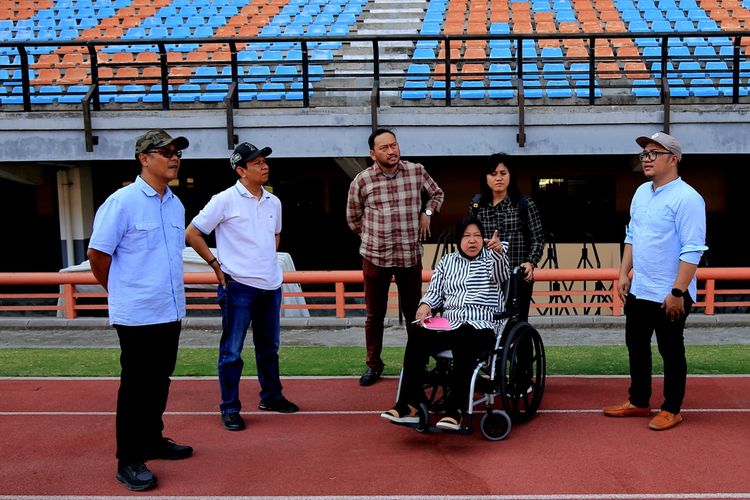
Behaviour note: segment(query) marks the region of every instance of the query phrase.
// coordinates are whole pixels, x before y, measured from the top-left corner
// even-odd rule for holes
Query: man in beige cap
[[[682,156],[682,148],[677,139],[660,131],[650,136],[637,137],[636,141],[643,149],[639,156],[645,176],[650,180],[637,189],[630,206],[630,222],[626,229],[625,243],[619,274],[618,292],[625,305],[626,325],[626,344],[628,349],[631,381],[628,400],[621,404],[605,407],[604,414],[611,417],[650,416],[651,378],[651,338],[655,331],[659,350],[664,362],[664,399],[659,412],[648,424],[653,431],[670,429],[682,421],[680,411],[685,392],[687,368],[683,333],[686,319],[696,298],[696,269],[703,253],[708,248],[705,244],[706,220],[704,199],[678,176],[678,166]],[[633,270],[632,282],[628,275]]]
[[[171,137],[165,130],[149,130],[136,140],[135,157],[142,169],[134,182],[112,194],[97,211],[87,254],[95,277],[108,292],[109,320],[117,332],[121,348],[121,371],[116,414],[116,454],[118,461],[116,479],[130,490],[141,491],[156,487],[157,479],[145,465],[146,460],[157,459],[179,460],[192,456],[192,447],[178,444],[162,435],[164,425],[162,416],[167,404],[171,376],[175,367],[182,319],[186,310],[182,253],[185,245],[184,234],[185,215],[183,205],[168,187],[170,181],[177,179],[183,150],[190,144],[185,137]]]

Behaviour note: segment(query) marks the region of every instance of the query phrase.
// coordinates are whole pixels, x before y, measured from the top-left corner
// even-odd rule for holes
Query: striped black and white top
[[[501,325],[493,319],[493,313],[504,311],[505,301],[502,283],[509,279],[508,242],[502,242],[504,251],[500,253],[483,248],[478,256],[471,260],[456,252],[444,256],[437,265],[434,271],[427,291],[420,302],[428,305],[433,309],[443,308],[443,317],[449,321],[454,329],[464,324],[468,324],[478,329],[494,329],[498,335]]]

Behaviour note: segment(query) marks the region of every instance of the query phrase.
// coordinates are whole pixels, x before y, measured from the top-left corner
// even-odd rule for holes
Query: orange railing
[[[0,293],[0,312],[54,311],[67,318],[75,318],[83,310],[106,310],[103,291],[86,291],[86,286],[97,285],[92,273],[0,273],[0,287],[6,290],[16,287],[23,290],[16,293]],[[595,314],[622,315],[622,303],[616,291],[618,283],[618,270],[613,268],[597,269],[539,269],[535,271],[537,283],[532,306],[540,313],[589,314],[593,308]],[[364,309],[362,286],[353,291],[353,285],[362,285],[362,271],[294,271],[284,273],[284,282],[327,287],[332,289],[321,291],[284,292],[286,297],[303,297],[306,303],[284,304],[283,309],[333,310],[337,318],[347,317],[347,311]],[[750,308],[750,289],[717,288],[716,282],[750,281],[750,268],[702,268],[698,270],[699,290],[695,307],[702,308],[704,314],[713,315],[718,308]],[[216,309],[215,294],[209,287],[217,283],[214,273],[185,273],[185,282],[187,287],[188,309]],[[26,291],[36,287],[48,287],[44,293]],[[423,271],[423,281],[428,282],[432,271]],[[721,300],[727,296],[739,296],[742,300]],[[48,290],[58,286],[58,292]]]

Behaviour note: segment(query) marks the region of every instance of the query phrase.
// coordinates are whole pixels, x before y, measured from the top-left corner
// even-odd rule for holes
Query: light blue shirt
[[[184,230],[185,213],[183,205],[167,186],[163,198],[139,176],[134,183],[120,189],[111,195],[97,211],[89,247],[111,255],[112,259],[108,280],[109,323],[130,326],[137,326],[170,322],[179,320],[185,316],[185,296],[182,252],[185,246]]]
[[[644,183],[637,189],[632,201],[630,211],[630,223],[626,229],[625,244],[632,244],[633,258],[633,277],[630,290],[637,298],[662,303],[673,287],[678,273],[680,261],[697,265],[707,247],[705,243],[706,223],[705,203],[702,197],[680,177],[654,190],[652,182]],[[696,279],[694,275],[688,288],[691,297],[695,302],[697,294]]]

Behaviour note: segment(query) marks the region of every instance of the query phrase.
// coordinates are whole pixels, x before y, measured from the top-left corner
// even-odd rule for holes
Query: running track
[[[406,498],[430,496],[447,498],[594,499],[750,498],[750,377],[690,377],[683,414],[686,422],[671,431],[651,432],[644,418],[616,419],[601,416],[600,406],[625,399],[628,380],[624,378],[549,377],[541,413],[529,423],[516,426],[506,441],[489,442],[477,430],[473,436],[422,434],[381,421],[377,413],[391,405],[397,382],[391,378],[368,388],[360,388],[355,378],[286,378],[284,392],[304,410],[297,414],[283,415],[255,411],[256,380],[243,380],[242,394],[248,406],[245,416],[249,428],[236,434],[222,430],[216,410],[218,387],[214,379],[175,379],[166,418],[166,435],[195,447],[194,457],[180,462],[153,461],[148,464],[159,477],[159,487],[140,496],[182,497],[291,496]],[[112,498],[131,494],[114,480],[114,408],[117,380],[107,379],[0,379],[0,499],[27,496]],[[656,378],[654,395],[661,393],[661,379]]]

